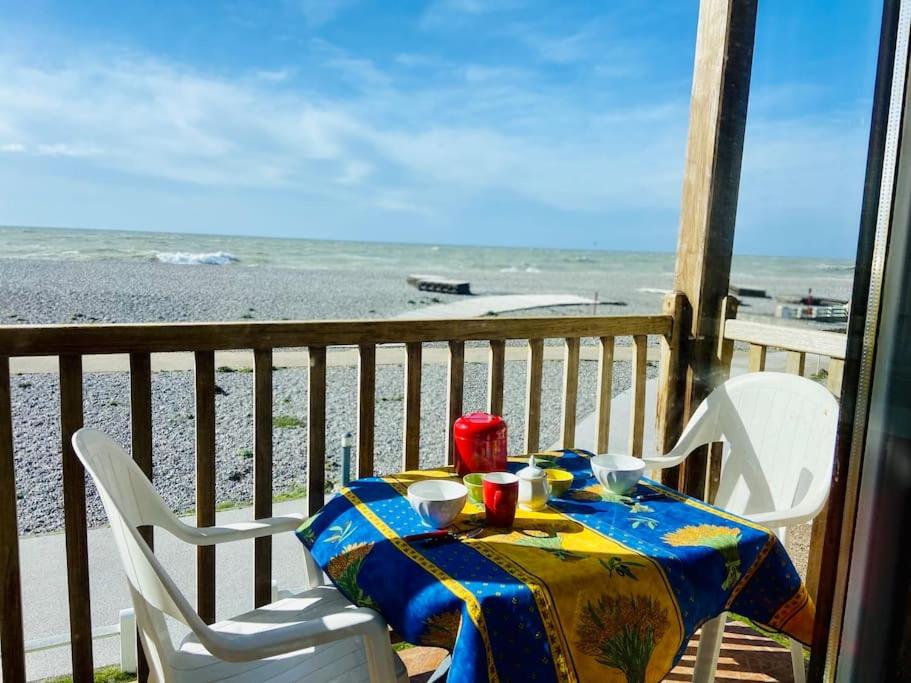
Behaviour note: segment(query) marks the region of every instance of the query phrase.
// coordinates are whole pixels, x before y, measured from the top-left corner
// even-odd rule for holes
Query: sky
[[[565,2],[522,0],[320,0],[200,1],[0,0],[0,224],[408,242],[670,251],[676,247],[698,8],[696,0]],[[760,0],[735,247],[737,253],[853,258],[856,244],[881,8],[876,0]]]

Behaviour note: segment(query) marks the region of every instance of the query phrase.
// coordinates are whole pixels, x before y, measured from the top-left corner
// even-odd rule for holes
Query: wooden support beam
[[[690,113],[690,122],[681,207],[680,235],[678,243],[675,289],[684,293],[692,308],[690,328],[685,331],[685,348],[681,357],[686,359],[684,394],[684,420],[718,383],[717,342],[720,328],[719,314],[722,301],[728,293],[744,136],[748,103],[758,0],[702,0],[700,6]],[[703,448],[688,457],[683,472],[683,487],[686,492],[704,496],[707,468],[707,450]]]

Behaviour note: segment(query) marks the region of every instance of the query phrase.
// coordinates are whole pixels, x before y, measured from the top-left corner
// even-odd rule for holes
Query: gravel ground
[[[52,532],[63,525],[57,375],[35,374],[12,377],[12,394],[20,534]],[[153,377],[154,483],[172,510],[188,510],[194,506],[194,396],[191,372],[161,372]],[[219,371],[216,382],[220,390],[216,399],[217,499],[219,503],[248,501],[252,498],[253,476],[252,373]],[[307,371],[300,369],[284,369],[274,371],[274,418],[296,426],[274,427],[274,493],[298,490],[306,482],[307,404]],[[403,370],[401,366],[380,366],[377,370],[377,390],[375,466],[379,474],[402,470]],[[126,446],[129,442],[129,382],[126,373],[96,373],[84,376],[84,424],[106,432]],[[340,442],[343,434],[356,428],[356,368],[331,366],[327,372],[327,478],[334,484],[340,480]],[[428,363],[423,369],[421,466],[442,465],[444,449],[446,366]],[[526,363],[513,361],[505,365],[504,415],[510,425],[510,452],[522,452]],[[562,362],[548,360],[544,365],[541,441],[543,447],[557,440],[559,432]],[[466,411],[483,409],[486,403],[486,364],[466,364],[464,407]],[[581,417],[595,409],[596,362],[581,362],[578,413]],[[629,362],[615,362],[613,391],[615,395],[630,385]],[[102,507],[93,487],[89,486],[88,513],[91,526],[105,523]]]
[[[184,266],[147,262],[91,262],[0,259],[0,323],[139,322],[171,321],[360,319],[386,317],[432,304],[450,302],[464,297],[418,291],[405,282],[406,273],[389,270],[309,270],[229,266]],[[594,287],[583,278],[572,278],[562,274],[513,274],[480,272],[471,274],[472,291],[480,295],[511,293],[564,293],[592,296]],[[612,293],[602,282],[601,299],[623,299],[625,306],[598,306],[599,315],[660,312],[662,295],[636,291],[635,285],[616,283]],[[551,309],[548,313],[591,314],[591,306]]]

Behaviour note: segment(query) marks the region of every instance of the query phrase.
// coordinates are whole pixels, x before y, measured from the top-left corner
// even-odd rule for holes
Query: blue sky
[[[325,0],[73,2],[1,2],[0,87],[0,224],[269,235],[316,238],[669,251],[676,245],[698,3],[694,0],[578,2],[515,0],[454,0],[408,1]],[[737,253],[852,257],[855,247],[880,16],[880,3],[848,0],[761,0],[736,241]]]

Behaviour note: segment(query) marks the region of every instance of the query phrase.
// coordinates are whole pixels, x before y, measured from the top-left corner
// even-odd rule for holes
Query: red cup
[[[508,472],[492,472],[484,475],[483,486],[484,501],[486,514],[486,527],[510,528],[513,524],[516,511],[518,495],[518,477]]]

